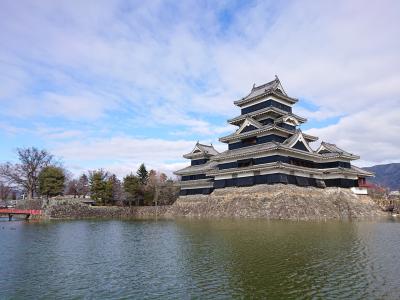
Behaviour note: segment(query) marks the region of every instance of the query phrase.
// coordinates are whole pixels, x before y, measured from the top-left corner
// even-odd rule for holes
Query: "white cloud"
[[[5,122],[0,122],[0,129],[5,133],[9,135],[14,136],[23,132],[24,132],[28,131],[24,128],[17,127],[9,124]]]
[[[137,3],[114,1],[62,1],[57,3],[46,1],[21,3],[16,1],[0,4],[0,25],[4,42],[0,50],[0,101],[4,106],[1,114],[17,114],[26,120],[29,128],[31,118],[52,115],[71,122],[84,120],[87,124],[123,111],[130,113],[130,118],[120,122],[139,124],[147,146],[138,149],[139,139],[115,136],[105,140],[96,139],[96,133],[91,132],[86,143],[81,140],[67,143],[65,151],[59,145],[56,150],[72,160],[76,157],[87,158],[132,160],[135,165],[142,154],[144,160],[154,161],[160,166],[167,161],[181,156],[185,147],[174,149],[161,135],[156,140],[145,137],[148,126],[173,127],[174,134],[190,134],[213,140],[230,129],[222,124],[228,116],[232,117],[240,112],[231,102],[247,94],[253,83],[259,84],[271,79],[278,73],[288,94],[311,101],[318,109],[314,112],[301,107],[295,112],[303,114],[312,121],[340,117],[339,124],[310,131],[362,155],[366,162],[380,162],[396,159],[398,146],[393,140],[396,114],[399,110],[400,82],[399,68],[400,36],[399,1],[374,2],[356,1],[317,2],[309,1],[278,3],[274,1],[259,1],[244,4],[236,11],[230,2],[213,3],[214,7],[196,2],[175,3],[162,1]],[[166,147],[171,150],[151,156],[146,154],[150,149]],[[64,134],[65,138],[72,138],[77,129],[67,127]],[[50,142],[63,137],[62,133],[46,134]],[[218,19],[221,14],[230,12],[229,21]],[[191,142],[180,140],[178,144]],[[119,149],[118,143],[126,145]]]
[[[60,117],[65,120],[73,120],[87,122],[93,121],[105,116],[106,113],[117,109],[115,102],[111,97],[107,99],[100,96],[89,93],[83,93],[72,95],[66,95],[49,92],[34,98],[32,97],[25,97],[17,98],[15,101],[6,103],[4,106],[3,114],[5,111],[10,117],[27,119],[37,117],[48,118]]]
[[[393,107],[389,109],[377,105],[377,106],[365,109],[349,116],[344,117],[336,124],[324,128],[307,130],[307,133],[318,136],[323,140],[336,143],[339,147],[358,155],[361,155],[363,165],[369,165],[386,162],[396,162],[400,161],[400,138],[399,140],[400,124],[399,120],[400,112],[400,107]]]
[[[103,168],[122,177],[132,172],[136,172],[141,163],[145,163],[148,169],[154,169],[164,172],[170,176],[173,176],[172,172],[191,164],[188,160],[183,158],[182,155],[191,152],[197,141],[177,140],[173,141],[160,139],[143,138],[139,138],[124,136],[116,136],[111,138],[85,139],[80,139],[79,141],[61,142],[54,143],[49,150],[56,155],[63,158],[67,163],[67,167],[71,169],[76,175],[88,170],[94,169]],[[226,145],[219,143],[215,143],[215,148],[219,151],[223,151],[227,149]],[[81,168],[84,162],[89,163],[93,167]],[[203,143],[209,143],[209,141],[199,141]]]
[[[99,164],[94,168],[106,168],[116,173],[121,176],[136,170],[143,161],[149,168],[153,168],[171,173],[174,168],[189,164],[182,157],[183,154],[191,151],[195,144],[195,141],[187,141],[183,140],[171,141],[159,139],[143,139],[124,136],[117,136],[107,139],[94,139],[57,143],[53,144],[51,151],[58,156],[62,157],[68,162],[72,162],[71,166],[78,165],[77,161],[84,162],[88,162],[92,161]]]
[[[77,158],[88,160],[105,159],[128,159],[138,161],[148,161],[152,160],[159,161],[179,157],[186,151],[194,146],[195,142],[182,140],[174,141],[170,141],[159,139],[144,139],[129,137],[116,136],[108,139],[95,139],[75,141],[66,144],[61,143],[55,147],[54,151],[58,154],[66,158],[72,159]]]
[[[40,136],[45,139],[52,140],[56,140],[54,141],[61,140],[72,139],[81,138],[84,136],[84,132],[80,130],[66,130],[62,128],[59,128],[49,127],[42,125],[38,124],[29,132],[32,134],[36,134]]]
[[[61,95],[54,93],[47,93],[43,96],[41,104],[39,104],[40,112],[53,116],[62,116],[68,119],[86,119],[91,120],[100,118],[105,112],[113,107],[113,103],[109,99],[105,99],[89,93],[84,93],[80,95],[70,95],[72,96]]]

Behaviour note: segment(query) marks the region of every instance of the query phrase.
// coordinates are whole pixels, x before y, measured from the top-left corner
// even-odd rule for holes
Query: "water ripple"
[[[397,299],[400,294],[400,280],[398,274],[400,263],[400,222],[295,222],[252,220],[187,220],[165,221],[80,221],[37,223],[15,222],[2,222],[0,228],[0,267],[0,299],[16,298],[99,299],[225,299],[270,298],[303,299],[317,298],[330,299],[359,299],[372,298]]]

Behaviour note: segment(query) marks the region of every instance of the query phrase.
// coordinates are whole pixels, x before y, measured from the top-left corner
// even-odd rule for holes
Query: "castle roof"
[[[314,151],[309,145],[306,139],[306,138],[300,129],[297,129],[295,134],[293,135],[283,142],[283,146],[284,145],[290,148],[296,145],[297,142],[303,143],[303,144],[307,150],[311,153],[314,153]]]
[[[274,120],[275,123],[285,122],[290,124],[294,126],[297,126],[304,122],[301,122],[296,116],[296,115],[291,114],[293,113],[289,113],[287,114],[282,116]]]
[[[269,142],[261,144],[230,150],[227,150],[213,157],[213,161],[217,161],[222,160],[229,158],[234,158],[242,156],[251,155],[266,151],[277,149],[279,147],[279,143],[275,142]]]
[[[319,147],[316,151],[318,153],[324,155],[341,154],[349,156],[354,156],[358,158],[360,158],[359,157],[340,148],[335,145],[336,144],[329,143],[322,141],[320,146]]]
[[[216,167],[217,163],[213,161],[206,162],[208,163],[197,165],[192,165],[176,171],[173,173],[176,175],[184,175],[197,174],[204,173]]]
[[[351,168],[353,170],[356,172],[357,172],[357,174],[366,176],[373,177],[374,175],[374,173],[370,172],[356,166],[352,165]]]
[[[269,125],[264,125],[259,128],[249,131],[241,133],[236,132],[226,136],[219,139],[220,142],[228,142],[237,139],[241,139],[254,136],[259,135],[264,132],[270,131],[274,131],[283,133],[288,134],[293,134],[294,130],[287,129],[280,127],[275,124],[267,124]]]
[[[212,144],[210,145],[208,145],[197,143],[197,146],[206,153],[211,155],[215,155],[219,153],[213,146]]]
[[[212,144],[210,145],[200,144],[202,143],[197,142],[195,146],[191,152],[184,155],[182,156],[185,158],[192,159],[206,157],[210,157],[219,153],[213,146]]]
[[[274,162],[262,164],[247,166],[249,167],[244,167],[224,169],[212,169],[206,174],[210,176],[229,174],[234,173],[236,174],[241,173],[246,173],[250,171],[264,171],[276,169],[285,170],[296,170],[306,172],[309,174],[327,175],[340,174],[363,176],[369,177],[373,176],[373,173],[368,172],[360,168],[353,166],[350,168],[345,168],[339,167],[328,169],[316,169],[300,166],[290,164],[278,161],[279,162]]]
[[[248,117],[250,117],[254,119],[254,117],[271,112],[272,112],[280,116],[280,117],[285,116],[290,116],[294,118],[300,123],[305,123],[308,119],[304,118],[292,113],[288,113],[288,112],[275,107],[266,107],[266,108],[255,111],[245,114],[243,114],[228,120],[227,122],[231,124],[235,125],[241,122],[247,118]]]
[[[297,102],[298,100],[294,98],[289,97],[284,90],[282,85],[278,77],[276,76],[275,75],[275,79],[259,86],[253,85],[253,87],[251,91],[248,95],[241,99],[233,102],[235,105],[240,106],[252,101],[253,100],[260,98],[267,95],[274,95],[287,101],[293,104]]]
[[[296,137],[289,137],[284,143],[279,143],[274,141],[240,148],[225,151],[218,154],[212,157],[212,161],[222,161],[228,159],[233,159],[241,157],[251,157],[256,155],[260,155],[269,153],[272,151],[279,151],[287,154],[291,153],[297,156],[301,156],[305,158],[310,158],[313,160],[322,162],[325,161],[331,161],[335,159],[354,160],[359,158],[358,156],[351,154],[347,152],[343,153],[319,153],[316,151],[303,151],[292,147],[295,145],[294,141],[298,138],[298,134]],[[306,138],[304,134],[303,133],[303,137]]]
[[[236,134],[238,134],[242,132],[246,127],[251,125],[256,128],[260,128],[264,125],[254,119],[250,117],[246,117],[246,118],[240,127],[236,132]]]

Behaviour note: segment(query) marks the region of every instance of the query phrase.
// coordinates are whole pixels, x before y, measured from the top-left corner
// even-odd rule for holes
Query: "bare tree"
[[[86,174],[82,174],[79,179],[77,185],[77,189],[78,197],[82,196],[84,198],[89,194],[90,188],[89,184],[89,180]]]
[[[147,182],[145,189],[147,201],[146,204],[149,205],[165,205],[172,204],[176,200],[177,196],[177,189],[174,185],[174,182],[169,180],[166,174],[161,172],[158,172],[154,170],[150,170]]]
[[[67,183],[65,190],[66,195],[73,195],[74,199],[75,198],[79,195],[78,188],[78,180],[76,179],[71,179],[73,180],[69,180]]]
[[[109,190],[110,195],[110,199],[109,199],[112,205],[116,205],[116,203],[122,200],[124,191],[123,190],[122,184],[115,174],[112,174],[108,179],[108,184],[110,191]]]
[[[8,184],[12,184],[17,185],[23,188],[27,193],[27,198],[32,199],[37,188],[38,184],[38,176],[41,170],[45,167],[55,162],[54,161],[53,155],[45,150],[40,150],[34,147],[30,148],[17,148],[17,156],[19,160],[19,163],[13,164],[8,162],[0,166],[0,176],[6,180]]]

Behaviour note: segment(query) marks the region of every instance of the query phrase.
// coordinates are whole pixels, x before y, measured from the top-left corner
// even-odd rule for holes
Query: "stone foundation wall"
[[[388,198],[383,197],[379,197],[377,198],[373,198],[374,202],[381,208],[381,210],[394,213],[395,214],[400,214],[400,199],[392,197]]]
[[[215,190],[211,195],[180,196],[173,205],[156,207],[152,206],[138,207],[93,207],[72,201],[50,203],[45,213],[51,218],[152,218],[156,216],[161,217],[227,217],[305,220],[338,219],[347,219],[382,216],[386,215],[369,196],[357,196],[348,189],[336,188],[319,189],[312,187],[300,187],[293,185],[260,185],[249,187],[235,187]]]
[[[320,189],[312,187],[300,187],[293,185],[278,185],[260,185],[249,187],[236,187],[215,190],[211,195],[204,195],[181,196],[167,212],[168,216],[219,217],[267,218],[276,219],[312,220],[323,219],[343,219],[382,216],[384,214],[376,204],[367,196],[357,196],[348,189],[336,188],[332,188]]]
[[[152,218],[158,216],[163,216],[167,210],[167,206],[160,206],[156,207],[154,206],[128,207],[106,206],[91,206],[74,201],[69,201],[59,202],[50,204],[46,210],[46,216],[50,218],[61,219],[97,218],[137,218]]]

